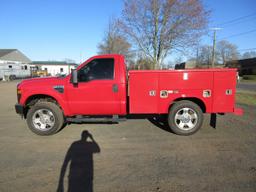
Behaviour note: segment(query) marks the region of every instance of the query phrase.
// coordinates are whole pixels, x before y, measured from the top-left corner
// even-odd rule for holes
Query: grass
[[[241,80],[243,82],[256,82],[256,75],[244,75]]]
[[[251,105],[256,106],[256,92],[248,92],[244,91],[242,92],[237,92],[236,95],[236,103],[243,104]]]

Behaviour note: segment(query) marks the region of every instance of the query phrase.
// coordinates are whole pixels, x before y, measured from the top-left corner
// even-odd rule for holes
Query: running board
[[[126,121],[126,118],[119,118],[119,116],[118,115],[114,115],[111,117],[101,117],[85,116],[81,116],[79,115],[75,117],[69,117],[65,119],[69,122],[78,123],[117,123],[122,121]]]

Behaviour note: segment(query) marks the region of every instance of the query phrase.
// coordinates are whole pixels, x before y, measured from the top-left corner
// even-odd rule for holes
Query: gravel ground
[[[158,191],[166,192],[209,191],[256,192],[256,108],[243,105],[245,112],[244,116],[237,116],[231,115],[219,116],[216,130],[209,126],[209,115],[205,115],[205,120],[202,129],[194,135],[187,137],[177,136],[154,125],[146,120],[131,120],[118,124],[111,125],[81,124],[71,124],[55,135],[46,137],[38,136],[29,131],[24,121],[16,114],[13,107],[16,101],[16,82],[2,83],[0,85],[0,166],[0,191],[20,191],[44,191],[78,191],[113,192],[136,191],[143,192]],[[87,138],[88,132],[93,136],[93,141]]]

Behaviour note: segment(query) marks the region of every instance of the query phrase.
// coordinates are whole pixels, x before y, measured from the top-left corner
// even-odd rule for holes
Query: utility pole
[[[215,56],[216,42],[216,31],[222,29],[220,28],[212,28],[210,29],[214,31],[213,37],[213,41],[212,56],[212,68],[214,68],[215,62]]]

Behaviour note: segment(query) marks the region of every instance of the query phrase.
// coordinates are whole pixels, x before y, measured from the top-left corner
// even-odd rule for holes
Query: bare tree
[[[245,52],[242,57],[243,59],[254,58],[256,57],[256,51],[247,51],[249,52]]]
[[[137,59],[136,64],[137,69],[142,70],[147,70],[151,69],[152,63],[152,61],[146,57],[141,56]]]
[[[131,46],[131,44],[127,41],[125,37],[121,35],[117,25],[117,23],[115,20],[111,20],[108,25],[108,28],[102,42],[98,44],[98,53],[101,54],[111,54],[115,53],[117,54],[121,54],[125,55],[128,60],[131,56],[132,55],[130,50]]]
[[[136,47],[143,52],[151,59],[153,64],[152,68],[156,69],[159,68],[166,56],[174,49],[178,50],[189,46],[199,38],[202,34],[203,30],[206,26],[208,18],[208,12],[206,12],[200,0],[125,0],[123,12],[123,17],[119,20],[120,28],[127,36],[131,41],[135,43]]]
[[[202,67],[202,65],[208,65],[208,67],[209,67],[211,63],[212,51],[212,47],[208,45],[204,45],[204,46],[199,47],[197,51],[197,57],[196,59],[198,67]]]
[[[227,61],[236,60],[237,60],[239,56],[239,51],[238,53],[237,47],[236,45],[229,42],[225,40],[223,40],[217,43],[217,53],[218,61],[223,64],[226,65]]]

